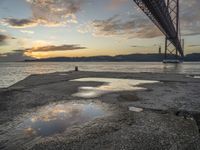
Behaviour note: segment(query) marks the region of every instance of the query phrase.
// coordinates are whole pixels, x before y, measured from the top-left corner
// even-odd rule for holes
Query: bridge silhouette
[[[168,54],[172,54],[176,56],[176,60],[177,59],[180,57],[184,57],[183,44],[181,41],[180,29],[179,12],[179,0],[133,0],[139,7],[150,19],[160,30],[165,36],[165,59],[167,59]]]

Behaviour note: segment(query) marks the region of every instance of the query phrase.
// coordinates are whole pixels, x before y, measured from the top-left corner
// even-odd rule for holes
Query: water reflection
[[[100,117],[104,115],[103,107],[102,109],[101,106],[92,103],[88,104],[83,104],[65,103],[67,104],[52,105],[38,111],[38,112],[22,123],[20,128],[22,128],[26,134],[32,135],[35,134],[39,136],[49,136],[58,133],[62,133],[66,128],[74,125],[78,125],[82,123],[84,123],[93,119],[97,117]]]
[[[147,89],[139,86],[140,84],[151,83],[157,83],[158,81],[141,80],[127,79],[108,78],[81,78],[79,79],[72,80],[70,81],[88,82],[103,82],[104,84],[100,86],[96,87],[80,87],[78,93],[73,94],[73,96],[87,98],[93,98],[101,96],[103,94],[109,93],[111,92],[126,91],[139,90],[143,90]]]
[[[199,79],[200,79],[200,76],[194,76],[194,78]]]
[[[181,73],[181,72],[183,69],[183,65],[180,63],[174,63],[176,64],[170,63],[165,63],[167,64],[163,64],[163,72],[168,73]]]
[[[14,148],[18,145],[24,147],[30,147],[43,138],[51,136],[62,133],[72,127],[83,125],[85,123],[94,120],[94,119],[106,116],[110,114],[107,110],[106,104],[100,103],[75,103],[69,102],[71,103],[56,104],[52,104],[38,109],[35,113],[27,114],[16,119],[8,124],[4,125],[0,125],[0,144],[6,148],[6,149],[10,149]]]
[[[200,75],[186,75],[186,77],[191,78],[200,79]]]

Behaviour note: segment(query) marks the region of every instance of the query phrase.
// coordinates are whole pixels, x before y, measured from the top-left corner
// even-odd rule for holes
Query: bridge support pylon
[[[138,6],[147,16],[160,30],[165,36],[166,37],[165,42],[165,60],[170,59],[178,60],[183,58],[184,56],[184,52],[181,43],[180,27],[179,16],[179,0],[133,0]]]
[[[173,38],[175,39],[178,39],[180,43],[181,40],[180,31],[179,13],[179,0],[166,0],[166,2],[169,14],[172,22],[175,28],[176,35],[177,36]],[[170,39],[174,37],[168,37],[166,34],[165,41],[165,49],[164,62],[180,62],[178,61],[180,57],[179,58],[178,50],[178,46],[176,46],[170,41],[174,41],[174,40]],[[169,59],[168,56],[171,56]]]

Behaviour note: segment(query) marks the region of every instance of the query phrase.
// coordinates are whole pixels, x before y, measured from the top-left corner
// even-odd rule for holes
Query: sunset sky
[[[21,60],[29,58],[35,58],[58,57],[62,56],[71,57],[102,55],[112,55],[138,53],[157,53],[159,44],[164,50],[164,37],[160,32],[138,8],[132,0],[0,0],[0,60]],[[200,52],[200,0],[181,0],[180,4],[181,28],[182,35],[185,40],[185,54],[189,53]]]

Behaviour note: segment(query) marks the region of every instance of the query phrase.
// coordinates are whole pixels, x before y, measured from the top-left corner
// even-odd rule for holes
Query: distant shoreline
[[[0,59],[0,62],[162,62],[164,59],[164,54],[159,54],[152,53],[148,54],[131,54],[125,55],[107,56],[99,56],[81,57],[58,57],[46,58],[38,59],[32,58],[12,60],[6,59]],[[193,54],[189,54],[185,55],[184,59],[180,58],[180,60],[182,60],[185,62],[200,62],[200,53],[191,53]],[[167,59],[175,59],[175,56],[173,55],[167,55]]]
[[[15,61],[18,62],[22,62],[27,63],[31,62],[29,63],[34,62],[70,62],[68,63],[72,62],[70,63],[77,62],[84,62],[82,63],[87,62],[93,62],[102,63],[100,62],[104,63],[103,62],[107,63],[105,62],[109,63],[110,62],[110,63],[114,62],[115,63],[120,62],[118,63],[123,62],[121,63],[125,62],[129,63],[127,62],[134,62],[138,63],[136,62],[141,63],[162,63],[162,61],[43,61],[38,60],[34,61],[33,59],[33,61],[31,60],[29,61]],[[185,62],[189,63],[196,62],[200,62],[200,61],[182,61]]]
[[[128,55],[107,56],[100,56],[82,57],[61,57],[49,58],[39,59],[35,59],[29,60],[31,59],[24,60],[24,62],[162,62],[164,58],[164,54],[130,54]],[[195,53],[191,54],[187,54],[184,58],[183,61],[188,62],[195,62],[200,61],[200,53]],[[173,55],[167,55],[167,59],[175,59],[175,56]]]

